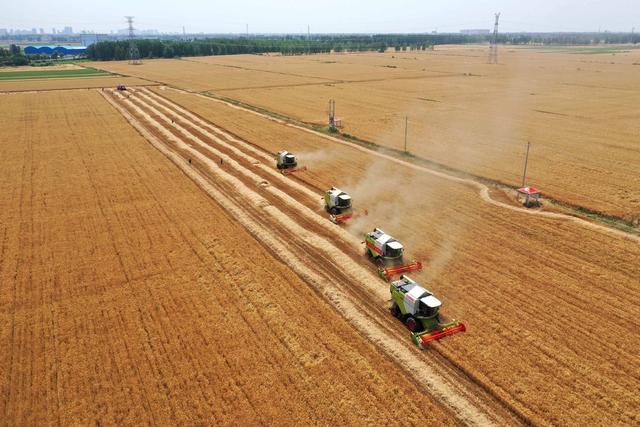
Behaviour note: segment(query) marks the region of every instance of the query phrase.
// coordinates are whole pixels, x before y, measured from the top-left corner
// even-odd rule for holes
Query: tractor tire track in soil
[[[384,308],[388,295],[385,284],[365,267],[358,264],[354,239],[350,234],[318,215],[319,209],[309,190],[292,180],[283,179],[264,162],[272,159],[258,153],[248,144],[240,146],[238,138],[227,138],[224,132],[189,115],[180,107],[150,92],[143,91],[124,95],[110,91],[103,95],[151,144],[170,159],[278,257],[286,263],[301,277],[336,307],[358,330],[383,349],[390,357],[399,362],[418,383],[454,412],[464,422],[470,424],[486,424],[492,421],[528,422],[527,417],[493,397],[463,371],[452,365],[440,354],[422,354],[410,344],[406,331]],[[293,193],[306,194],[306,206],[290,197]],[[287,246],[280,239],[284,234],[290,239]],[[218,162],[219,158],[224,160],[221,166]],[[366,315],[367,311],[377,316]],[[369,310],[362,310],[363,304]]]
[[[468,371],[495,394],[524,413],[536,424],[598,424],[614,419],[626,424],[636,419],[638,399],[634,393],[639,379],[633,349],[637,347],[638,271],[637,263],[640,247],[632,240],[614,237],[567,221],[550,219],[492,205],[479,198],[475,188],[402,167],[364,152],[314,136],[253,114],[237,111],[203,96],[151,89],[157,94],[181,105],[268,152],[286,148],[298,153],[310,168],[308,172],[296,176],[297,180],[325,189],[336,184],[356,197],[358,205],[373,209],[373,214],[347,227],[357,235],[381,224],[412,249],[419,259],[428,260],[428,268],[412,276],[446,297],[446,312],[465,320],[469,330],[463,339],[443,340],[432,347]],[[382,175],[389,177],[390,184],[370,190],[370,183]],[[395,209],[376,208],[377,203],[410,208],[397,214]]]
[[[0,260],[0,336],[2,365],[0,415],[10,425],[79,425],[98,424],[203,425],[388,424],[401,420],[406,424],[454,425],[461,422],[355,328],[287,266],[274,257],[163,154],[154,148],[96,91],[13,95],[0,114],[2,141],[0,145],[0,188],[6,196],[0,199],[0,237],[6,241]],[[262,230],[278,249],[296,256],[295,263],[310,263],[303,244],[289,247],[269,230]],[[320,273],[319,281],[345,281],[346,276],[336,267]],[[247,210],[247,218],[261,227],[262,210]],[[244,201],[228,199],[232,209],[242,214]],[[213,177],[187,167],[207,184]],[[220,194],[229,193],[229,185],[220,181]],[[6,122],[24,123],[24,127],[5,126]]]

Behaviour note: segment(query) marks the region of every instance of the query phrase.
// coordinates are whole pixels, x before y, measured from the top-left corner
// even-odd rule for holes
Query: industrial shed
[[[67,56],[76,56],[85,54],[87,48],[83,46],[70,46],[48,45],[41,45],[37,46],[28,46],[24,48],[24,53],[27,55],[43,54],[44,55],[51,55],[55,52],[62,55]]]

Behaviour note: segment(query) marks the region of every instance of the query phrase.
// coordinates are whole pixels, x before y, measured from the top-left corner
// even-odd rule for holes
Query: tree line
[[[20,47],[14,44],[10,44],[9,48],[4,48],[0,47],[0,66],[16,66],[25,65],[29,64],[29,60],[26,56],[22,54]]]
[[[134,39],[141,58],[167,58],[195,56],[273,53],[280,53],[284,55],[293,55],[338,52],[385,51],[389,49],[402,50],[423,50],[431,46],[442,44],[457,44],[486,43],[492,41],[493,35],[441,34],[388,34],[384,35],[336,35],[316,36],[309,38],[299,35],[292,35],[277,37],[240,37],[192,39],[187,40],[177,39]],[[498,42],[503,44],[524,45],[530,44],[543,45],[580,45],[638,43],[640,39],[640,35],[627,33],[505,33],[498,36]],[[94,60],[123,60],[129,57],[129,40],[103,41],[89,46],[86,53],[87,57]]]
[[[376,51],[383,52],[390,48],[397,51],[424,50],[432,46],[442,44],[465,44],[490,42],[493,38],[492,34],[474,35],[452,34],[392,34],[370,35],[316,35],[310,38],[298,35],[239,37],[197,38],[186,40],[176,38],[160,39],[134,39],[141,58],[167,58],[197,56],[244,54],[279,53],[286,55],[315,54],[319,53]],[[636,44],[640,42],[640,35],[629,33],[504,33],[498,35],[498,42],[502,44],[521,45],[561,45]],[[123,60],[129,58],[129,40],[97,42],[87,48],[86,57],[95,60]],[[46,64],[47,60],[54,59],[59,55],[24,55],[20,47],[14,44],[6,48],[0,48],[0,66],[9,66],[35,64]]]

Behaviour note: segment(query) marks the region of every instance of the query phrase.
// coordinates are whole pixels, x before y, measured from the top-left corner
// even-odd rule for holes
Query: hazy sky
[[[125,27],[123,15],[136,16],[136,27],[142,29],[155,29],[168,32],[181,32],[183,24],[188,32],[244,32],[247,23],[251,32],[306,32],[309,23],[312,32],[423,32],[437,30],[443,32],[456,32],[463,28],[491,28],[493,24],[493,12],[501,12],[500,31],[598,31],[629,31],[635,26],[640,32],[640,0],[536,0],[532,1],[512,0],[327,0],[321,1],[291,0],[228,0],[222,1],[188,0],[175,1],[161,0],[106,0],[102,1],[78,0],[6,0],[0,10],[0,28],[45,28],[48,33],[52,27],[73,26],[75,31],[86,30],[105,32]]]

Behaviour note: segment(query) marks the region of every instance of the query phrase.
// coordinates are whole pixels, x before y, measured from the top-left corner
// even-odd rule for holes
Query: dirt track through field
[[[326,101],[335,99],[345,133],[387,148],[403,150],[404,120],[408,115],[410,153],[457,171],[512,186],[519,185],[527,140],[532,142],[528,183],[540,188],[544,195],[569,205],[616,217],[632,224],[640,222],[640,182],[635,172],[640,154],[636,142],[640,115],[635,107],[640,97],[637,64],[639,56],[637,50],[599,55],[568,49],[564,52],[538,48],[512,47],[505,51],[498,68],[481,60],[487,46],[468,46],[462,47],[440,46],[434,51],[285,56],[240,55],[199,57],[186,60],[151,60],[134,69],[123,62],[94,63],[96,68],[147,78],[191,92],[209,93],[304,123],[321,126],[326,125]]]
[[[387,286],[368,270],[353,261],[354,255],[346,253],[352,245],[353,237],[318,215],[311,206],[303,206],[287,197],[288,191],[300,191],[291,180],[275,179],[265,185],[265,177],[273,178],[273,169],[268,172],[261,168],[250,169],[262,156],[252,157],[204,129],[178,107],[154,94],[136,92],[125,96],[110,93],[105,96],[151,143],[173,161],[260,240],[330,301],[364,334],[407,369],[416,381],[436,396],[457,414],[464,423],[485,424],[490,420],[515,422],[519,415],[513,408],[505,408],[463,373],[444,360],[438,362],[439,355],[424,356],[410,345],[405,329],[386,313]],[[278,236],[288,236],[288,246],[278,243]],[[344,244],[336,246],[328,241],[343,240]],[[370,310],[356,309],[365,304]],[[273,188],[276,182],[283,188]]]
[[[159,96],[179,104],[205,120],[268,154],[286,147],[299,155],[309,170],[293,179],[319,192],[335,184],[355,195],[356,205],[375,211],[347,229],[358,236],[375,226],[381,226],[405,243],[409,256],[428,262],[423,273],[411,275],[445,298],[445,314],[464,319],[470,329],[463,339],[444,340],[434,345],[425,357],[436,355],[455,361],[456,369],[464,372],[500,399],[515,407],[535,423],[563,424],[571,418],[587,424],[606,419],[632,420],[638,401],[629,392],[637,381],[628,349],[638,342],[631,334],[636,326],[638,293],[637,243],[598,232],[571,222],[530,215],[518,210],[509,210],[487,203],[478,196],[476,188],[407,168],[374,156],[253,114],[241,112],[197,95],[154,89]],[[397,206],[411,207],[397,216]],[[376,181],[379,176],[387,177],[388,184]],[[198,136],[205,141],[215,144],[203,135]],[[562,375],[554,375],[560,365]],[[288,208],[274,201],[283,211]],[[198,134],[183,121],[183,126]]]
[[[456,418],[354,327],[285,264],[273,256],[227,212],[142,137],[96,90],[13,95],[2,98],[0,120],[0,297],[0,417],[8,425],[292,425],[322,423],[333,425],[386,425],[402,420],[407,424],[456,425]],[[272,243],[287,246],[279,237]],[[339,271],[329,271],[339,281]]]
[[[292,128],[298,129],[335,142],[349,146],[359,151],[368,153],[418,171],[424,172],[455,182],[475,187],[479,192],[480,197],[486,202],[495,206],[532,215],[575,222],[581,226],[589,228],[600,232],[635,241],[640,243],[640,236],[635,235],[609,227],[598,224],[579,218],[559,213],[533,210],[518,207],[502,202],[495,200],[490,196],[488,187],[480,182],[470,179],[459,177],[418,165],[363,147],[359,145],[318,132],[311,129],[281,120],[268,115],[221,100],[203,95],[197,94],[197,96],[216,102],[222,103],[232,108],[252,113]],[[188,93],[178,89],[170,88],[168,89],[183,93]]]

